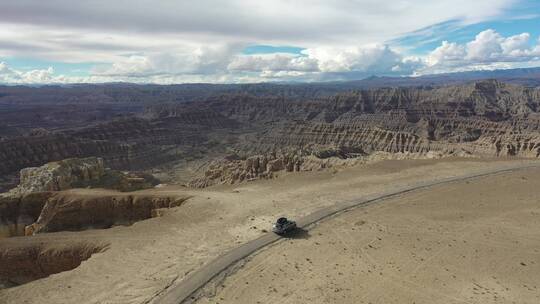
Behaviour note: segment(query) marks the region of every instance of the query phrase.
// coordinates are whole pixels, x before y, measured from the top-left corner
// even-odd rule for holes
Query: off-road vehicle
[[[273,224],[272,231],[277,234],[282,235],[294,230],[297,228],[296,222],[295,221],[291,221],[284,217],[280,217],[282,218],[277,219],[276,223]]]

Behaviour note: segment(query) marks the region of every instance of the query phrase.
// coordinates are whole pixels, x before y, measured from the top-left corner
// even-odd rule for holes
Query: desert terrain
[[[328,85],[267,87],[260,85],[241,87],[203,87],[194,92],[187,86],[143,86],[131,88],[122,85],[27,88],[0,87],[0,119],[5,125],[0,128],[0,191],[7,191],[17,185],[20,170],[70,158],[98,157],[103,159],[106,167],[117,170],[145,171],[167,184],[184,184],[195,188],[272,178],[282,172],[314,171],[343,165],[369,162],[374,159],[437,158],[449,156],[506,157],[537,158],[540,154],[540,89],[494,80],[484,80],[464,84],[436,86],[340,89],[337,93],[328,89]]]
[[[538,170],[534,169],[481,178],[408,194],[342,214],[315,227],[304,237],[283,241],[258,254],[241,269],[225,280],[214,296],[199,301],[242,303],[269,303],[278,299],[296,302],[325,301],[375,302],[407,297],[418,301],[472,301],[509,299],[521,303],[534,303],[539,295],[534,282],[538,272],[537,227]],[[332,171],[293,173],[270,180],[262,180],[231,186],[222,185],[200,190],[174,186],[139,191],[128,194],[189,198],[178,207],[160,210],[163,215],[126,226],[70,232],[53,232],[3,239],[0,244],[4,258],[19,249],[38,248],[40,256],[59,257],[73,255],[69,248],[95,249],[91,257],[72,270],[58,273],[18,286],[0,290],[0,303],[158,303],[160,297],[167,289],[181,284],[192,272],[231,249],[267,233],[276,217],[284,215],[296,218],[337,203],[429,181],[536,162],[530,160],[478,159],[451,159],[440,160],[413,160],[385,161]],[[94,195],[122,195],[111,190],[75,189],[58,193],[74,200]],[[24,267],[36,267],[22,257],[9,261],[18,265],[20,271],[26,271]]]
[[[331,285],[350,301],[383,302],[402,297],[398,288],[376,301],[378,287],[361,284],[406,281],[407,286],[427,287],[419,301],[436,293],[449,294],[459,287],[446,277],[431,278],[419,260],[448,259],[432,266],[445,264],[454,276],[469,270],[469,277],[461,276],[464,292],[451,295],[460,301],[484,301],[475,294],[465,294],[471,281],[481,281],[472,275],[499,271],[478,263],[479,270],[455,260],[456,254],[445,247],[449,239],[466,240],[450,249],[474,250],[477,238],[491,225],[500,227],[508,237],[529,241],[510,245],[517,257],[531,250],[517,245],[534,244],[534,229],[517,231],[513,219],[505,219],[507,210],[518,212],[528,203],[532,211],[538,193],[534,178],[519,174],[535,174],[533,169],[517,171],[525,166],[536,165],[540,154],[540,90],[519,81],[479,80],[444,84],[418,77],[410,85],[392,87],[362,86],[358,83],[294,85],[206,85],[136,86],[119,84],[29,87],[0,87],[0,252],[0,303],[175,303],[180,300],[249,302],[250,293],[229,295],[228,285],[237,293],[246,287],[267,302],[279,295],[284,300],[342,302],[324,288],[324,296],[311,294],[311,284]],[[254,261],[268,254],[278,269],[293,271],[288,263],[301,261],[274,259],[272,253],[287,245],[301,246],[295,259],[305,255],[301,250],[321,252],[319,262],[338,254],[337,276],[364,287],[345,293],[347,284],[340,284],[332,273],[316,275],[302,287],[291,273],[287,287],[304,293],[279,292],[285,287],[271,285],[279,293],[268,295],[261,289],[267,278],[251,278],[253,282],[227,283],[239,276],[251,277],[249,260],[242,269],[227,267],[206,289],[198,290],[215,276],[206,270],[241,248],[253,246],[256,257],[242,255]],[[270,231],[276,219],[285,216],[303,221],[372,198],[378,198],[412,188],[420,192],[404,193],[325,221],[267,249],[265,245],[281,240]],[[512,299],[520,304],[522,291],[516,280],[506,283],[507,293],[497,290],[497,300]],[[481,252],[477,255],[488,264],[502,265],[503,256]],[[362,233],[355,239],[345,232],[339,239],[324,239],[352,228]],[[519,218],[519,225],[534,227],[534,217]],[[515,268],[527,271],[534,268],[530,257],[521,259],[526,268]],[[429,193],[434,198],[410,202],[419,193]],[[380,235],[379,227],[389,227],[398,234]],[[366,209],[371,218],[348,219]],[[320,230],[336,221],[333,235]],[[499,174],[467,180],[463,178],[491,172]],[[522,295],[526,301],[535,301],[535,291]],[[355,276],[369,270],[380,277]],[[328,271],[321,265],[301,270]],[[457,179],[452,184],[434,185],[450,178]],[[399,277],[395,264],[408,273]],[[338,265],[351,265],[348,275]],[[311,274],[299,271],[296,276],[309,278]],[[480,183],[491,180],[492,189]],[[374,290],[371,299],[363,291]],[[493,207],[485,207],[488,202],[499,202]],[[483,206],[474,205],[484,196]],[[372,253],[370,245],[382,252]]]
[[[206,295],[195,303],[471,303],[540,303],[540,241],[539,168],[442,185],[389,199],[374,205],[355,209],[320,223],[301,236],[282,240],[238,265],[225,279],[215,281],[206,290]]]
[[[540,19],[539,0],[375,0],[294,1],[142,0],[132,1],[0,0],[0,304],[389,304],[540,304]]]

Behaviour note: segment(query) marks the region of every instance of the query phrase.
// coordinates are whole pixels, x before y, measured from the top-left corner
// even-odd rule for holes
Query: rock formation
[[[180,174],[200,176],[189,185],[200,186],[215,184],[207,180],[247,180],[272,175],[266,169],[254,168],[240,160],[226,160],[225,155],[236,153],[246,160],[260,155],[259,166],[274,153],[297,154],[300,162],[307,156],[346,146],[367,155],[377,153],[398,153],[423,156],[429,153],[441,153],[447,155],[472,155],[496,157],[540,157],[540,88],[530,88],[491,80],[459,85],[367,89],[319,94],[314,91],[303,94],[299,87],[294,87],[295,93],[287,93],[287,86],[278,86],[280,94],[272,94],[271,86],[248,86],[245,91],[219,89],[212,94],[199,92],[187,98],[175,101],[174,97],[177,88],[164,88],[155,92],[156,96],[167,97],[160,101],[139,106],[137,114],[94,123],[84,127],[57,129],[47,132],[42,131],[22,136],[9,136],[0,140],[0,182],[7,186],[20,169],[66,158],[95,156],[102,158],[108,167],[120,170],[145,170],[157,168],[177,178]],[[120,105],[123,99],[113,94],[108,97]]]
[[[1,195],[14,197],[37,192],[45,192],[60,191],[75,188],[99,187],[123,191],[134,191],[144,189],[151,188],[160,182],[149,174],[133,172],[122,172],[105,168],[103,159],[94,157],[80,159],[74,158],[48,163],[40,167],[28,168],[22,169],[20,173],[20,182],[18,186],[7,193]]]
[[[160,209],[177,207],[190,198],[189,196],[152,195],[133,193],[103,193],[99,191],[91,191],[87,193],[67,192],[44,192],[32,193],[21,196],[6,196],[0,197],[0,239],[15,236],[32,235],[44,232],[69,231],[83,230],[91,228],[102,229],[117,225],[130,225],[138,221],[158,216]]]
[[[366,155],[360,150],[347,147],[337,147],[328,149],[312,151],[306,150],[294,150],[275,152],[247,157],[240,157],[236,154],[230,155],[220,159],[211,161],[208,165],[204,167],[204,175],[189,182],[188,186],[196,188],[202,188],[218,184],[232,184],[259,179],[270,179],[283,172],[316,171],[329,168],[355,164],[358,163],[359,158]]]
[[[25,235],[32,235],[45,232],[68,231],[73,231],[82,230],[90,228],[97,229],[109,228],[115,225],[130,225],[136,222],[156,216],[159,209],[177,207],[187,200],[189,196],[170,196],[134,194],[117,194],[89,193],[82,194],[72,193],[65,193],[59,192],[54,194],[47,199],[36,221],[30,225],[25,227]]]
[[[13,236],[21,236],[25,235],[25,227],[34,223],[39,217],[46,202],[53,194],[49,192],[42,192],[38,193],[32,193],[16,196],[0,196],[0,239]]]
[[[68,159],[61,161],[49,163],[37,168],[27,168],[20,171],[21,180],[19,186],[6,193],[0,193],[0,238],[32,234],[44,231],[55,231],[84,229],[88,227],[109,227],[113,225],[128,224],[151,217],[153,210],[178,206],[185,198],[155,197],[136,195],[101,195],[77,196],[73,194],[65,196],[61,195],[62,191],[74,188],[98,187],[122,191],[134,191],[153,187],[159,183],[153,176],[144,173],[122,172],[104,168],[103,159],[92,157],[83,159]]]
[[[20,183],[18,187],[9,192],[10,194],[17,195],[37,192],[60,191],[77,187],[86,187],[91,185],[98,184],[105,174],[105,167],[101,158],[92,157],[83,159],[68,159],[56,162],[48,163],[40,167],[22,169],[20,173]]]
[[[63,241],[57,241],[49,238],[45,241],[38,242],[19,240],[3,240],[0,244],[0,285],[9,286],[19,285],[57,273],[73,269],[77,267],[84,261],[91,257],[92,254],[101,252],[107,249],[107,244],[61,240]]]

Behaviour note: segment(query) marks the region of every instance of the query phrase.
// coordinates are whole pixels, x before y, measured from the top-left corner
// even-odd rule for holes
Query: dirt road
[[[57,274],[16,287],[0,290],[0,303],[49,304],[87,303],[92,304],[136,304],[152,302],[172,286],[182,284],[202,267],[240,246],[263,236],[277,217],[285,216],[297,219],[342,202],[356,202],[360,198],[368,199],[389,191],[394,192],[425,182],[483,172],[487,170],[497,170],[535,163],[531,160],[501,159],[492,160],[480,159],[444,159],[440,160],[412,160],[386,161],[335,171],[307,172],[290,174],[274,180],[252,182],[239,185],[218,187],[201,190],[194,190],[176,186],[171,186],[145,191],[146,194],[173,195],[189,195],[194,197],[179,207],[165,211],[161,217],[138,222],[131,226],[116,226],[109,229],[98,229],[75,232],[57,232],[34,236],[32,242],[45,242],[52,238],[59,242],[77,240],[108,244],[107,250],[94,255],[75,269]],[[528,193],[538,195],[539,186],[529,186]],[[458,190],[463,193],[462,198],[470,191],[476,192],[476,189]],[[505,188],[507,192],[515,192],[510,188]],[[385,203],[373,206],[390,206]],[[504,181],[497,182],[504,186]]]
[[[155,303],[166,304],[174,304],[181,303],[190,298],[197,291],[219,274],[242,259],[247,257],[257,251],[281,239],[282,238],[272,233],[268,233],[233,250],[202,267],[181,283],[171,288],[155,301]],[[514,172],[520,170],[540,167],[539,165],[516,165],[511,167],[500,169],[492,169],[456,177],[421,182],[414,185],[403,187],[401,189],[380,193],[366,197],[351,201],[338,203],[334,205],[317,211],[301,218],[297,220],[298,226],[307,231],[311,225],[350,209],[371,204],[411,192],[441,185],[458,182],[504,173]]]

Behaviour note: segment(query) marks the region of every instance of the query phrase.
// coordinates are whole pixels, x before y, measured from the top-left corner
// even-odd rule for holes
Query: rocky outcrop
[[[32,224],[25,227],[25,235],[32,235],[45,232],[68,231],[74,231],[88,229],[100,229],[109,228],[116,225],[130,225],[138,221],[151,218],[159,215],[158,209],[177,207],[190,198],[187,196],[170,196],[134,194],[109,194],[97,192],[85,193],[79,193],[61,192],[55,194],[48,198],[43,207],[37,220]]]
[[[93,254],[101,252],[107,249],[107,244],[72,241],[56,241],[51,239],[41,240],[23,240],[19,239],[14,241],[6,240],[0,241],[0,286],[9,287],[27,283],[31,281],[47,277],[52,274],[58,273],[76,268],[84,261],[90,258]]]
[[[124,172],[113,170],[106,170],[105,173],[98,183],[90,185],[94,187],[99,187],[116,190],[123,192],[129,192],[152,188],[159,184],[161,182],[159,180],[150,174],[142,172]]]
[[[60,161],[48,163],[40,167],[22,169],[20,173],[20,184],[15,188],[6,193],[1,195],[15,197],[37,192],[46,192],[61,191],[74,188],[95,188],[99,187],[123,191],[133,191],[155,187],[160,181],[151,175],[141,172],[122,172],[105,168],[102,158],[91,157],[82,159],[68,159]]]
[[[106,141],[96,141],[84,139],[58,134],[32,136],[26,135],[0,140],[0,176],[16,176],[20,170],[30,167],[41,166],[49,162],[58,161],[70,158],[84,158],[93,156],[103,158],[108,167],[117,168],[122,168],[129,167],[130,159],[129,154],[132,149],[130,146]],[[7,184],[8,187],[12,185]]]
[[[10,194],[17,195],[37,192],[60,191],[77,187],[86,187],[92,185],[98,184],[105,174],[105,168],[103,163],[103,159],[92,157],[93,158],[75,159],[68,159],[56,162],[48,163],[40,167],[22,169],[20,173],[20,183],[18,187],[10,191]]]
[[[337,147],[323,150],[301,150],[252,156],[247,158],[233,157],[227,157],[213,161],[206,166],[203,175],[189,182],[186,186],[197,188],[202,188],[217,185],[229,185],[261,179],[272,179],[288,172],[319,171],[327,169],[338,170],[349,167],[384,160],[423,159],[438,159],[452,156],[463,157],[473,157],[465,151],[443,152],[430,151],[424,152],[375,152],[367,154],[360,150],[347,147]]]
[[[41,167],[22,169],[20,185],[6,193],[0,194],[0,238],[25,235],[47,230],[58,231],[66,229],[71,230],[95,226],[100,228],[118,224],[130,224],[136,221],[151,217],[153,210],[180,204],[184,200],[176,198],[151,197],[119,194],[115,196],[108,195],[80,196],[62,196],[61,191],[81,187],[86,188],[95,187],[112,189],[122,191],[132,191],[154,187],[160,182],[149,174],[128,172],[121,172],[104,168],[102,159],[93,157],[84,159],[70,159],[49,163]],[[75,218],[66,219],[66,212]]]
[[[540,150],[540,133],[532,132],[523,132],[519,133],[511,127],[498,125],[490,122],[425,120],[425,126],[420,123],[413,125],[403,125],[402,127],[384,126],[361,122],[332,124],[324,123],[292,123],[282,127],[276,127],[253,139],[254,143],[249,146],[255,152],[272,150],[276,147],[293,147],[297,149],[306,149],[344,145],[355,147],[369,154],[379,151],[394,153],[426,153],[430,151],[440,151],[448,154],[462,152],[490,157],[505,156],[538,157]]]
[[[150,195],[131,193],[121,193],[115,192],[109,193],[96,190],[82,193],[78,192],[47,192],[33,193],[18,197],[0,197],[0,238],[29,235],[33,235],[44,232],[73,231],[88,229],[100,229],[107,228],[117,225],[130,225],[136,222],[161,215],[160,210],[179,206],[191,197],[187,196]]]
[[[8,237],[25,235],[25,227],[34,223],[39,217],[46,202],[53,194],[49,192],[42,192],[40,193],[31,193],[19,196],[0,196],[0,239]]]
[[[40,166],[46,163],[71,158],[99,157],[103,159],[107,167],[118,170],[141,171],[169,162],[184,158],[185,155],[195,154],[212,148],[208,142],[212,139],[207,135],[215,129],[234,128],[238,123],[221,116],[203,115],[205,112],[199,112],[187,115],[156,117],[151,119],[135,118],[124,118],[87,126],[62,131],[34,133],[0,139],[0,191],[5,191],[13,186],[12,182],[21,169],[29,167]]]
[[[188,183],[189,187],[202,188],[217,184],[232,184],[248,180],[272,178],[275,172],[284,170],[289,171],[300,171],[301,157],[293,154],[281,155],[274,154],[253,156],[246,159],[242,159],[235,155],[224,157],[226,158],[215,160],[207,165],[203,176],[195,179]]]
[[[236,155],[232,155],[218,160],[212,161],[206,168],[203,176],[195,179],[188,183],[189,187],[202,188],[218,184],[232,184],[259,179],[269,179],[281,172],[289,172],[314,171],[332,167],[339,164],[340,165],[344,163],[336,160],[353,159],[363,155],[362,151],[355,149],[344,147],[338,147],[324,150],[310,151],[303,150],[284,152],[274,152],[262,155],[257,155],[245,158],[241,158]]]

